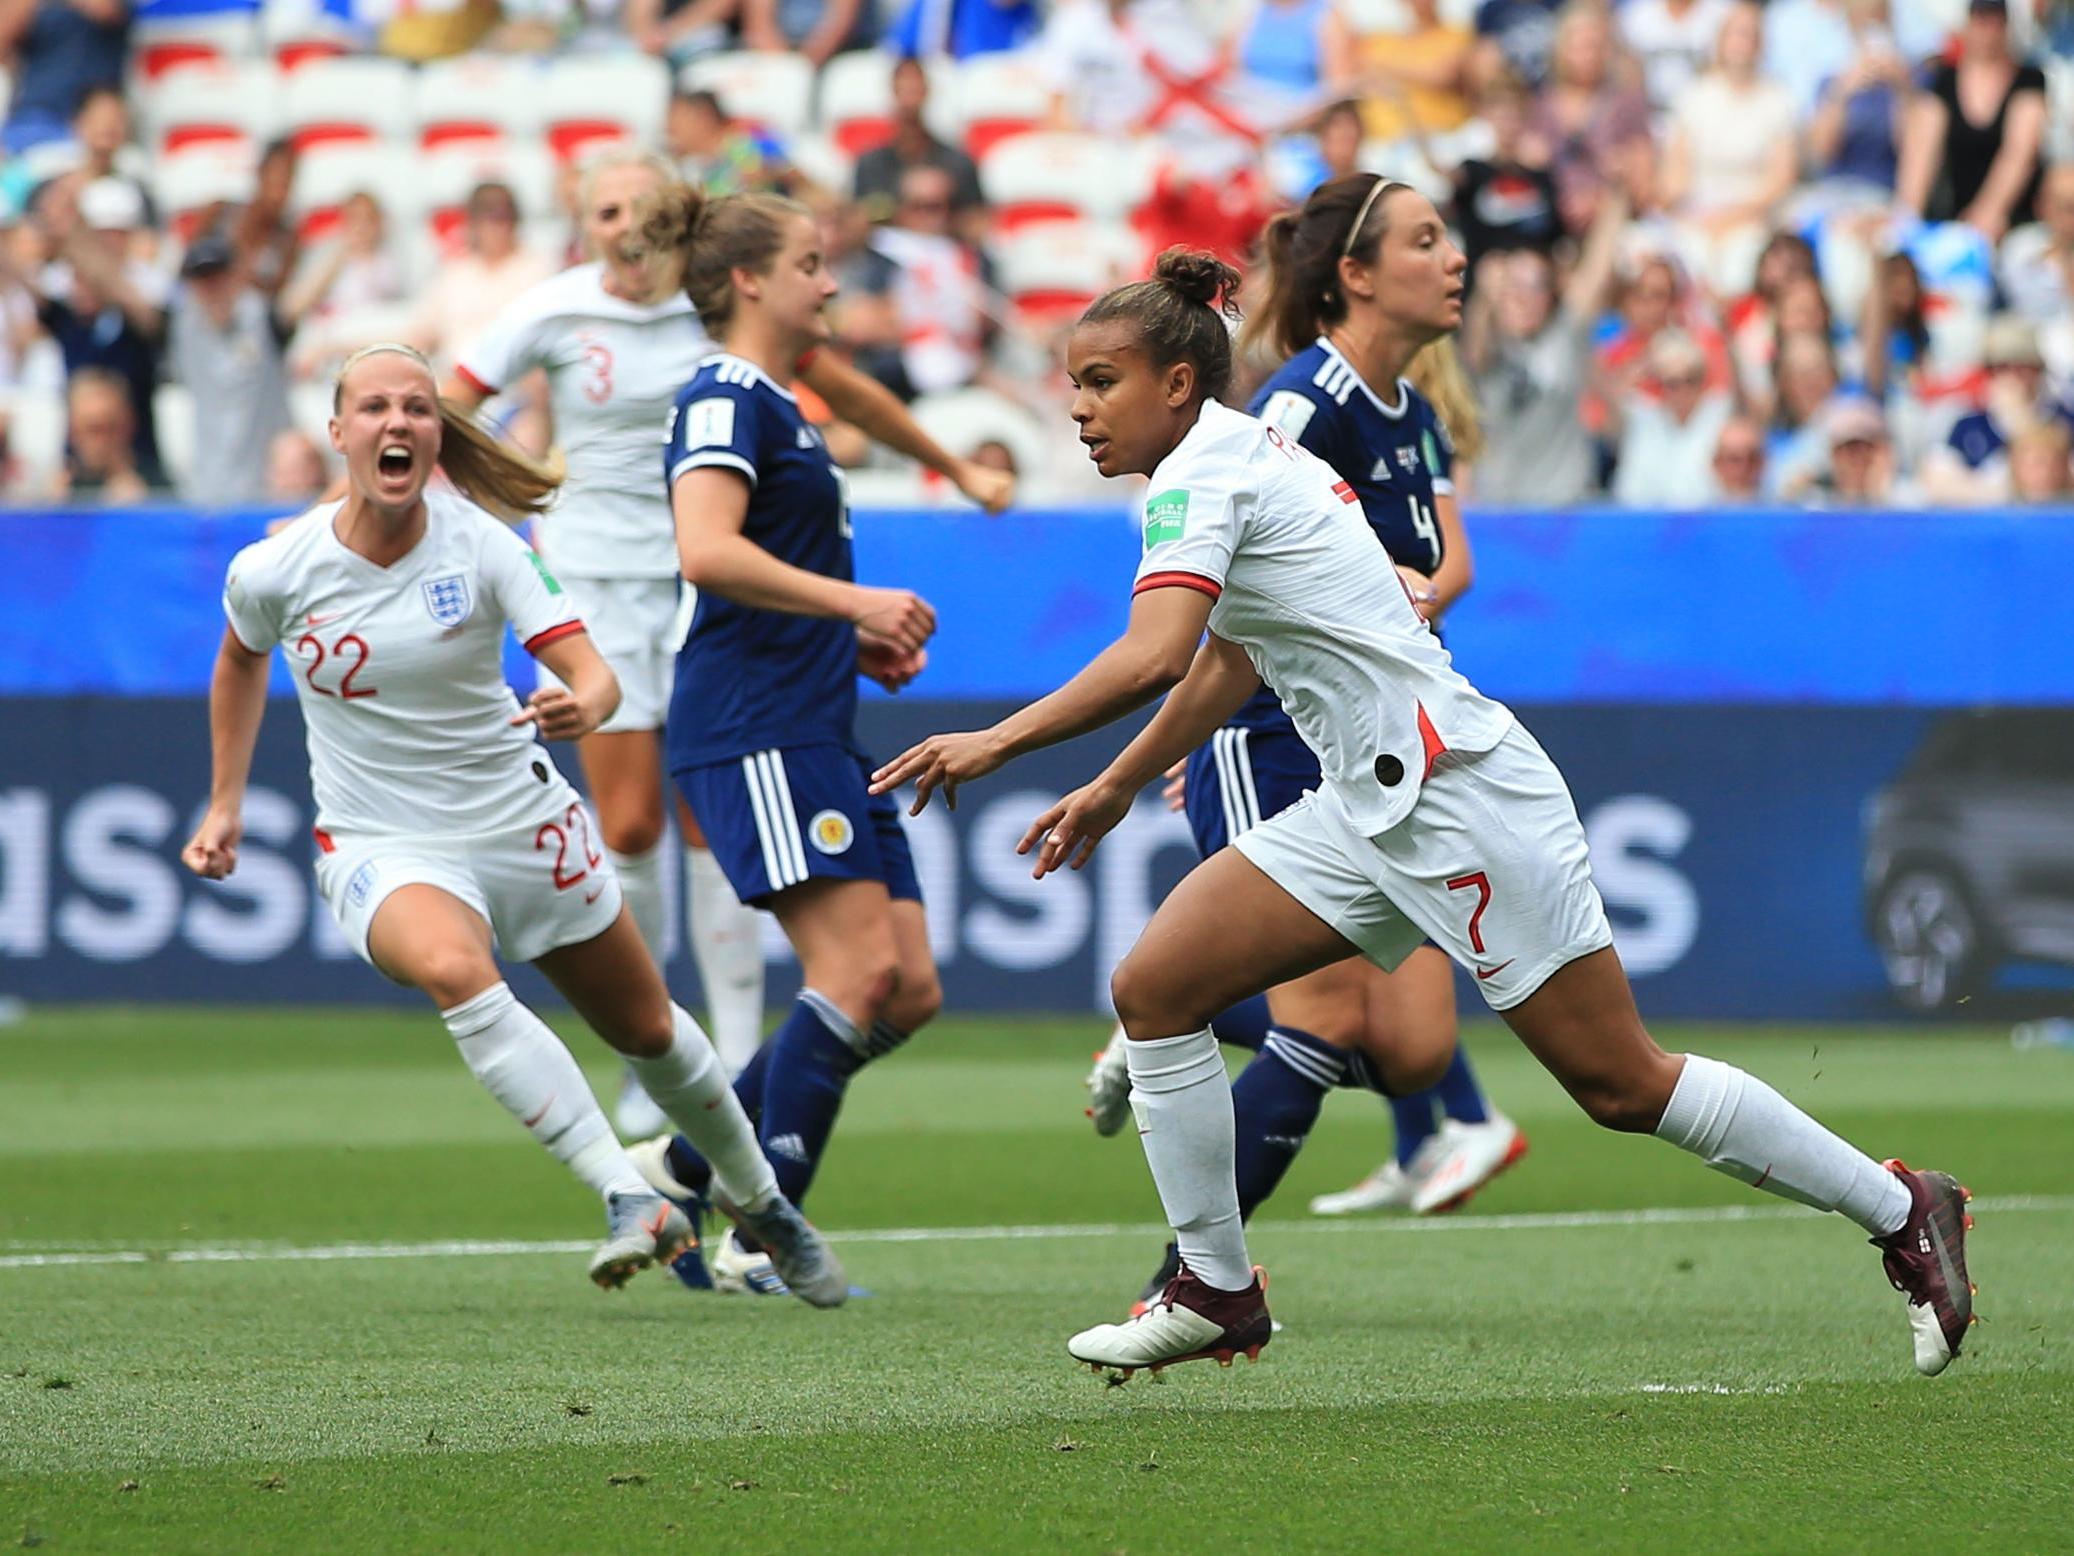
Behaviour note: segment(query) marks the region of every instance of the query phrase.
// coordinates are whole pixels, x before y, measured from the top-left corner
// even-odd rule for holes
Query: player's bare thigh
[[[900,950],[894,927],[893,905],[885,885],[877,880],[815,878],[777,893],[767,902],[800,959],[805,984],[827,997],[862,1031],[879,1019],[899,987]]]
[[[660,1057],[674,1041],[675,1016],[669,993],[629,909],[624,906],[608,930],[588,940],[550,950],[533,962],[592,1029],[617,1052],[645,1058]]]
[[[1393,1094],[1408,1095],[1438,1083],[1452,1059],[1458,1038],[1454,969],[1446,953],[1431,945],[1421,945],[1393,972],[1386,974],[1373,964],[1363,961],[1366,1027],[1361,1046],[1375,1064]]]
[[[368,958],[390,979],[424,991],[441,1010],[459,1006],[502,980],[494,955],[491,927],[474,908],[437,886],[413,882],[399,887],[382,900],[369,923],[367,938]]]
[[[1664,1053],[1644,1028],[1616,950],[1607,946],[1565,964],[1522,1002],[1501,1014],[1524,1044],[1596,1122],[1612,1129],[1651,1132],[1660,1121],[1682,1069],[1683,1057]]]
[[[644,854],[662,839],[666,816],[659,733],[650,729],[591,733],[578,741],[578,754],[606,847],[621,854]]]
[[[1164,901],[1112,977],[1112,997],[1127,1034],[1134,1039],[1158,1039],[1201,1030],[1219,1012],[1239,1000],[1286,983],[1351,956],[1354,947],[1236,850],[1225,848],[1191,872]]]

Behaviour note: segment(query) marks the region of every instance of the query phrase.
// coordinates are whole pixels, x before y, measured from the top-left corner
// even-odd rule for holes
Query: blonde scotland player
[[[715,349],[684,292],[680,255],[643,248],[632,231],[634,207],[680,182],[667,161],[649,154],[616,149],[587,166],[581,191],[586,243],[594,257],[523,294],[461,357],[446,394],[471,409],[536,368],[546,370],[556,434],[569,468],[561,499],[535,526],[541,554],[576,597],[600,651],[620,678],[624,699],[612,717],[578,742],[579,759],[629,905],[658,964],[667,964],[660,855],[666,819],[660,740],[683,623],[674,525],[653,474],[675,394]],[[682,801],[677,815],[686,850],[690,943],[706,995],[716,1045],[731,1072],[741,1070],[763,1037],[764,968],[757,912],[739,902]],[[952,456],[930,439],[893,395],[828,352],[817,352],[802,366],[801,377],[839,415],[882,443],[938,471],[980,506],[997,512],[1013,498],[1013,479]],[[621,1127],[631,1138],[661,1128],[630,1090],[621,1103]]]
[[[1948,1175],[1874,1162],[1755,1077],[1718,1060],[1663,1052],[1642,1025],[1591,876],[1585,836],[1559,771],[1509,710],[1475,690],[1429,631],[1345,483],[1291,438],[1220,403],[1232,371],[1226,310],[1238,275],[1208,255],[1170,249],[1152,279],[1105,294],[1080,319],[1066,352],[1081,439],[1101,473],[1153,478],[1127,631],[1068,684],[985,731],[931,737],[876,773],[875,792],[913,780],[918,808],[1026,752],[1105,725],[1169,692],[1159,713],[1102,774],[1040,815],[1020,843],[1039,875],[1084,862],[1146,787],[1266,683],[1273,685],[1323,771],[1316,790],[1202,863],[1168,896],[1113,976],[1139,1131],[1180,1254],[1179,1272],[1143,1315],[1072,1336],[1070,1355],[1110,1374],[1258,1351],[1272,1334],[1262,1277],[1249,1261],[1234,1183],[1232,1094],[1209,1018],[1234,1002],[1357,952],[1392,970],[1429,936],[1477,974],[1484,998],[1598,1124],[1656,1136],[1744,1183],[1849,1218],[1869,1233],[1906,1305],[1917,1369],[1936,1374],[1958,1353],[1971,1318],[1963,1188]],[[1389,294],[1392,314],[1437,339],[1459,326],[1462,261],[1430,200],[1400,185],[1362,203],[1341,246],[1340,276]]]
[[[635,926],[585,807],[538,741],[579,739],[611,716],[621,691],[555,577],[501,519],[539,510],[555,481],[438,400],[428,362],[408,346],[374,345],[350,356],[336,384],[330,438],[347,463],[348,494],[237,554],[224,587],[227,622],[211,686],[213,773],[211,802],[182,859],[200,877],[222,880],[236,870],[242,803],[277,646],[292,667],[310,753],[319,890],[351,946],[377,970],[431,998],[472,1073],[535,1139],[605,1200],[609,1236],[590,1262],[590,1278],[607,1289],[680,1250],[691,1234],[683,1213],[650,1190],[613,1135],[568,1050],[503,982],[496,955],[537,966],[602,1038],[625,1057],[651,1096],[712,1158],[727,1206],[762,1242],[794,1293],[820,1307],[842,1302],[848,1286],[836,1258],[784,1197],[708,1040],[670,996]],[[506,625],[558,679],[520,706],[501,674]],[[456,490],[427,490],[438,469]]]

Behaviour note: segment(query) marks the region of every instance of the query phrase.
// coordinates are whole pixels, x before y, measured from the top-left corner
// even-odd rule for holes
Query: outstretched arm
[[[841,420],[851,423],[872,440],[937,472],[989,513],[999,513],[1015,499],[1015,478],[951,455],[924,430],[898,398],[878,382],[828,350],[817,351],[799,375]]]
[[[1015,757],[1106,725],[1145,705],[1184,680],[1193,662],[1213,601],[1199,589],[1167,585],[1135,595],[1127,630],[1063,687],[1016,712],[988,730],[931,737],[875,772],[871,792],[885,793],[912,779],[918,792],[910,813],[918,814],[937,789],[954,808],[957,785],[995,771]]]
[[[268,674],[268,655],[250,652],[227,627],[212,677],[210,697],[212,776],[210,804],[193,837],[182,851],[182,862],[194,873],[207,879],[222,879],[234,872],[242,830],[242,808],[258,732],[264,715]]]

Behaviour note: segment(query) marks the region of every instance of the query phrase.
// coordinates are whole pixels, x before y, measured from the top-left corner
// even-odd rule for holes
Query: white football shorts
[[[352,948],[372,965],[367,936],[377,911],[392,892],[411,883],[433,886],[464,902],[490,925],[500,956],[509,961],[530,962],[551,950],[592,939],[609,929],[621,911],[621,888],[588,809],[572,792],[564,808],[535,824],[509,832],[467,837],[350,837],[319,834],[316,876],[319,890]]]
[[[1566,785],[1552,761],[1525,728],[1515,725],[1490,752],[1442,754],[1408,818],[1376,839],[1360,835],[1328,788],[1314,791],[1285,811],[1239,836],[1231,845],[1378,966],[1392,971],[1428,937],[1472,973],[1489,1007],[1502,1012],[1526,999],[1564,964],[1612,943],[1611,927],[1591,876],[1585,835]]]
[[[689,627],[694,592],[673,578],[563,578],[559,579],[571,597],[591,639],[620,682],[622,700],[612,716],[599,727],[602,733],[660,730],[664,726],[674,683],[675,658]],[[538,673],[542,685],[562,685],[543,664]]]

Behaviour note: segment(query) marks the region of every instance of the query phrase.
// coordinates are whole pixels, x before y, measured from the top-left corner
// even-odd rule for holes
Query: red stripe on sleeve
[[[1424,757],[1424,769],[1421,782],[1431,777],[1435,763],[1440,755],[1446,754],[1449,749],[1433,724],[1421,701],[1415,704],[1417,726],[1421,737]]]
[[[525,641],[523,646],[528,653],[537,656],[541,649],[563,639],[587,631],[581,620],[570,620],[545,629]]]
[[[1343,503],[1352,504],[1358,502],[1358,495],[1348,482],[1342,481],[1334,483],[1332,490],[1339,495]]]
[[[465,366],[457,364],[454,371],[457,377],[485,397],[494,397],[498,392],[496,387],[485,383]]]
[[[1183,587],[1197,590],[1215,600],[1221,596],[1221,584],[1204,576],[1184,571],[1167,571],[1147,575],[1136,583],[1132,591],[1134,596],[1155,589],[1167,587]]]
[[[313,838],[320,852],[328,854],[336,851],[336,845],[330,834],[321,828],[312,828]]]

